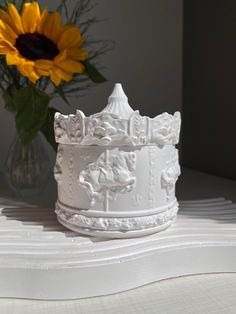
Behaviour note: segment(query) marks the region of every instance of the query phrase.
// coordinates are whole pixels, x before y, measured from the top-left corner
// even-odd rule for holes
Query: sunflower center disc
[[[59,51],[56,44],[45,36],[38,33],[25,33],[27,34],[22,34],[16,39],[16,43],[15,45],[18,50],[22,56],[30,60],[46,59],[51,60],[55,58],[59,53]]]

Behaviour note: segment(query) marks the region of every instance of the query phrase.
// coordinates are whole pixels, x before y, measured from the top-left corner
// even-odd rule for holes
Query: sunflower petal
[[[5,54],[16,52],[16,48],[9,42],[5,40],[1,39],[0,40],[0,54],[7,55]]]
[[[43,59],[39,59],[41,60],[36,60],[35,63],[35,67],[43,70],[50,70],[53,66],[53,62],[49,60]]]
[[[63,32],[72,27],[75,27],[75,25],[71,23],[66,23],[68,24],[64,24],[63,27],[62,32],[63,30]]]
[[[66,60],[67,56],[67,50],[65,50],[61,52],[54,58],[53,62],[56,64],[59,63],[64,60]]]
[[[15,31],[18,35],[23,33],[24,32],[22,22],[21,17],[15,6],[11,3],[9,3],[8,6],[8,12],[10,16],[12,23],[12,25]]]
[[[56,67],[54,69],[55,74],[61,78],[61,79],[65,81],[69,81],[72,80],[72,74],[68,73],[67,72],[60,69]]]
[[[43,75],[44,76],[49,76],[51,71],[53,67],[53,62],[49,60],[36,60],[35,63],[35,70],[37,74],[38,72],[39,76]]]
[[[71,59],[67,59],[63,61],[62,61],[56,65],[64,71],[72,73],[83,73],[84,71],[84,67],[81,63]]]
[[[7,65],[17,65],[21,63],[22,57],[21,59],[17,53],[8,53],[6,56],[6,61]]]
[[[55,12],[46,18],[45,26],[42,31],[45,36],[53,41],[55,42],[53,43],[57,43],[61,35],[63,29],[61,23],[61,15],[57,12]]]
[[[38,26],[38,31],[41,35],[42,34],[44,29],[45,25],[48,15],[48,10],[49,9],[45,8],[42,13],[40,19]]]
[[[33,83],[37,83],[36,82],[39,78],[39,77],[36,73],[34,69],[34,67],[32,63],[30,62],[22,62],[19,66],[18,64],[18,68],[22,75],[28,77]]]
[[[72,48],[68,50],[67,54],[69,58],[77,60],[84,61],[88,58],[88,52],[86,50],[78,48]]]
[[[25,33],[33,33],[37,30],[37,26],[39,22],[40,18],[40,10],[39,5],[37,2],[33,2],[31,3],[24,3],[22,14],[22,22]]]
[[[0,44],[0,55],[5,55],[12,52],[11,51],[8,47],[9,46],[5,46]]]
[[[15,44],[15,41],[18,36],[17,35],[11,27],[6,23],[2,20],[0,20],[0,38],[6,39],[8,41],[13,44]]]
[[[60,38],[58,43],[58,47],[60,51],[71,48],[81,46],[83,42],[83,39],[80,32],[79,28],[75,27],[76,26],[71,26],[67,28],[66,29],[62,34]]]
[[[35,68],[35,71],[36,73],[39,77],[44,76],[50,76],[50,71],[42,70],[44,69]]]
[[[39,77],[35,71],[35,70],[32,69],[30,73],[29,79],[34,83],[36,83],[38,81]]]
[[[14,29],[14,24],[9,14],[5,11],[1,9],[0,10],[0,19],[7,24],[13,29]]]
[[[57,75],[53,69],[50,74],[50,78],[53,83],[57,86],[60,84],[62,79],[61,80],[60,76]]]

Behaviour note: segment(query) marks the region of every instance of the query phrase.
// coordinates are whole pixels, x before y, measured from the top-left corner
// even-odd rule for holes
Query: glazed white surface
[[[55,178],[58,184],[58,199],[56,207],[56,213],[60,222],[69,229],[85,234],[101,237],[119,238],[141,236],[164,230],[174,221],[178,210],[178,206],[175,195],[175,185],[180,173],[178,151],[175,147],[179,140],[180,124],[181,120],[178,111],[173,115],[164,113],[154,118],[142,116],[131,108],[120,84],[115,84],[114,89],[108,100],[108,104],[102,112],[86,117],[80,110],[74,115],[65,116],[59,113],[55,114],[55,139],[59,143],[55,171]]]
[[[109,199],[109,211],[116,212],[127,212],[132,215],[139,211],[142,211],[162,206],[174,201],[175,195],[174,189],[170,192],[171,194],[169,198],[164,184],[162,184],[161,175],[163,170],[173,161],[179,157],[177,151],[172,145],[168,145],[162,148],[155,146],[144,146],[134,151],[133,148],[127,148],[125,152],[130,152],[135,154],[135,171],[127,171],[122,173],[129,179],[129,177],[134,177],[135,181],[134,187],[128,193],[119,193],[119,185],[117,189],[117,194]],[[60,145],[59,150],[63,150],[63,159],[61,165],[61,172],[60,183],[58,186],[59,201],[69,207],[80,209],[87,209],[105,212],[103,196],[94,204],[90,205],[90,197],[88,189],[80,181],[82,176],[81,173],[82,171],[86,172],[86,165],[93,165],[96,161],[106,150],[98,146],[93,147],[89,146],[87,147]],[[119,166],[114,163],[111,166],[111,173],[106,174],[110,179],[110,187],[113,180],[117,182],[114,172],[119,172]],[[119,154],[122,148],[109,148],[109,154],[114,156]],[[99,180],[99,175],[94,171],[93,175]],[[102,166],[99,165],[95,171],[99,171],[99,166],[102,172]],[[87,173],[90,170],[87,166]],[[106,183],[100,182],[101,185]],[[73,155],[73,160],[70,159]],[[112,190],[115,190],[115,185]]]

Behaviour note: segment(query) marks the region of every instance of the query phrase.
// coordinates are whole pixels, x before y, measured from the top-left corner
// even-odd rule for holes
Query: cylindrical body
[[[148,234],[166,229],[176,217],[178,209],[178,205],[175,195],[175,185],[180,172],[178,157],[178,150],[174,147],[178,140],[180,124],[180,116],[178,112],[173,116],[165,113],[152,119],[140,116],[138,112],[127,106],[122,107],[120,103],[121,97],[112,95],[112,102],[118,98],[119,102],[109,104],[105,111],[87,118],[79,111],[74,115],[64,116],[57,114],[55,118],[55,127],[56,139],[59,144],[55,172],[55,177],[58,183],[58,200],[56,206],[56,211],[59,221],[68,228],[77,232],[94,236],[116,238],[139,236]],[[120,115],[116,111],[122,111]]]
[[[155,232],[166,228],[175,218],[179,207],[175,196],[175,184],[180,172],[177,149],[171,145],[167,145],[161,148],[157,146],[129,147],[110,147],[66,145],[60,144],[58,151],[58,159],[56,177],[58,181],[58,194],[57,211],[60,221],[68,227],[82,233],[113,237],[136,236]]]

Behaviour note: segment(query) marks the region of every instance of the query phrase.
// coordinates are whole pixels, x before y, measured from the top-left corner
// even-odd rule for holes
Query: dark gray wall
[[[118,82],[123,82],[125,90],[129,97],[130,103],[135,109],[139,109],[143,114],[147,114],[153,116],[164,111],[172,113],[176,110],[180,110],[182,101],[181,77],[182,75],[182,0],[150,0],[146,1],[140,0],[100,0],[94,14],[99,18],[106,18],[108,22],[98,24],[91,29],[93,36],[97,38],[106,38],[115,40],[116,44],[115,50],[103,59],[102,63],[106,68],[104,72],[110,82],[99,86],[89,92],[85,97],[73,101],[73,109],[63,105],[59,100],[55,100],[56,105],[65,113],[73,111],[77,108],[81,109],[87,114],[101,110],[106,104],[107,98],[112,88],[113,83]],[[4,110],[1,101],[0,104],[0,170],[3,166],[3,162],[6,157],[6,153],[14,135],[14,122],[11,115]],[[52,1],[41,0],[42,6],[47,5],[52,6],[59,1]]]
[[[186,0],[184,3],[184,29],[183,70],[183,146],[182,155],[184,165],[190,167],[218,175],[236,179],[236,142],[235,138],[236,134],[236,0]]]

